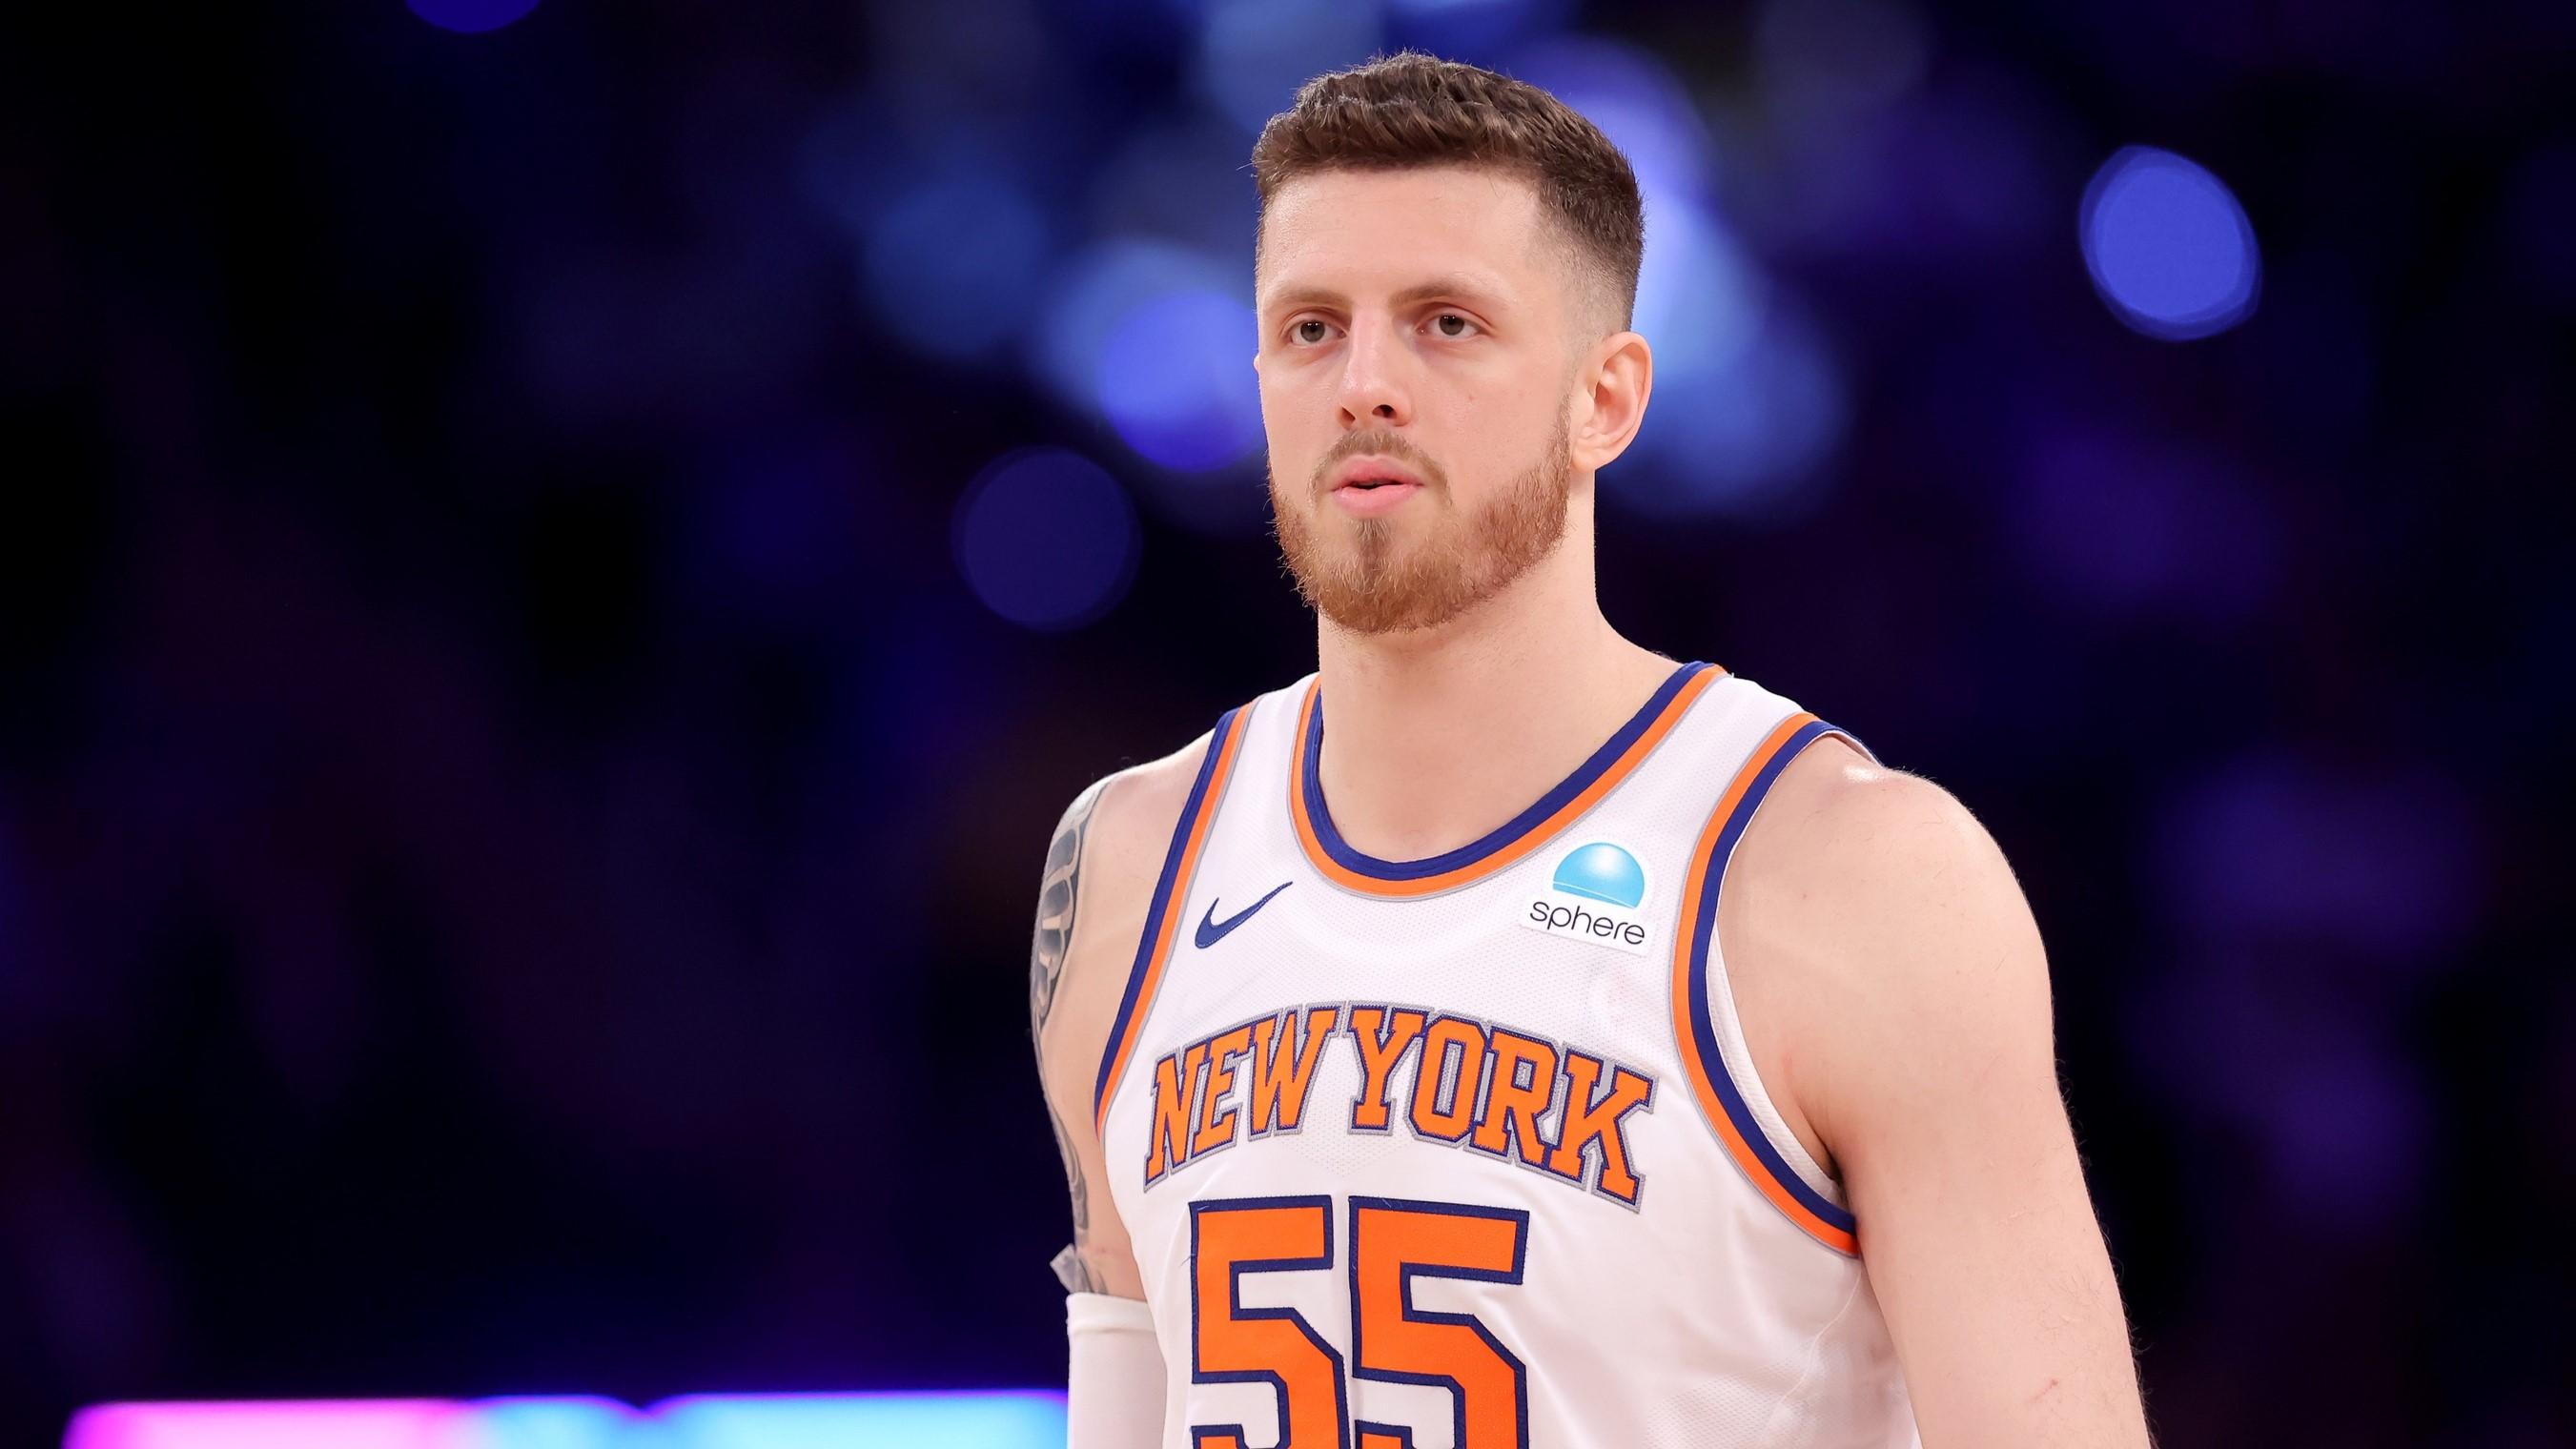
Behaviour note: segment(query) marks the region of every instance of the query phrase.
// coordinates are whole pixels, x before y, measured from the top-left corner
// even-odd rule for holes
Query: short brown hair
[[[1627,158],[1590,121],[1542,89],[1479,67],[1408,50],[1316,77],[1301,87],[1291,108],[1270,118],[1253,148],[1252,162],[1262,214],[1285,184],[1300,176],[1336,170],[1393,170],[1443,165],[1493,168],[1533,181],[1544,213],[1560,232],[1580,275],[1589,274],[1619,331],[1631,325],[1645,231],[1641,193]]]

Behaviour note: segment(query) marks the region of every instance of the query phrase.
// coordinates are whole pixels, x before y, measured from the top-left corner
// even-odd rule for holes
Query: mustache
[[[1314,491],[1321,492],[1331,472],[1352,457],[1371,455],[1390,459],[1420,476],[1427,485],[1446,490],[1446,472],[1407,441],[1390,432],[1350,433],[1334,445],[1317,464],[1313,476]]]

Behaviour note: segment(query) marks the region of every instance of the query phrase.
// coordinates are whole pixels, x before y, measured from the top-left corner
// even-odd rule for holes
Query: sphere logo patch
[[[1519,925],[1551,936],[1569,937],[1640,955],[1648,952],[1650,932],[1641,913],[1649,890],[1643,866],[1632,852],[1611,841],[1595,841],[1576,846],[1557,860],[1547,892],[1530,900],[1514,917]]]

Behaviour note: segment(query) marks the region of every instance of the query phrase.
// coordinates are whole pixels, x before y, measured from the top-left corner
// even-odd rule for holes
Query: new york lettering
[[[1194,1041],[1156,1061],[1143,1181],[1150,1189],[1191,1163],[1236,1144],[1300,1130],[1310,1110],[1332,1110],[1309,1102],[1325,1051],[1351,1052],[1361,1081],[1343,1124],[1352,1132],[1384,1135],[1402,1127],[1419,1140],[1454,1144],[1529,1168],[1634,1207],[1642,1184],[1630,1154],[1625,1124],[1631,1113],[1651,1107],[1653,1079],[1595,1054],[1466,1016],[1384,1005],[1330,1004],[1287,1008]]]

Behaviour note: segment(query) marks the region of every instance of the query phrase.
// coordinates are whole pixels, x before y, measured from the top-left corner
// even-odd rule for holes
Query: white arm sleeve
[[[1068,1449],[1154,1449],[1162,1443],[1165,1400],[1165,1367],[1145,1302],[1098,1293],[1074,1292],[1067,1297],[1067,1329],[1069,1341],[1068,1402]]]

